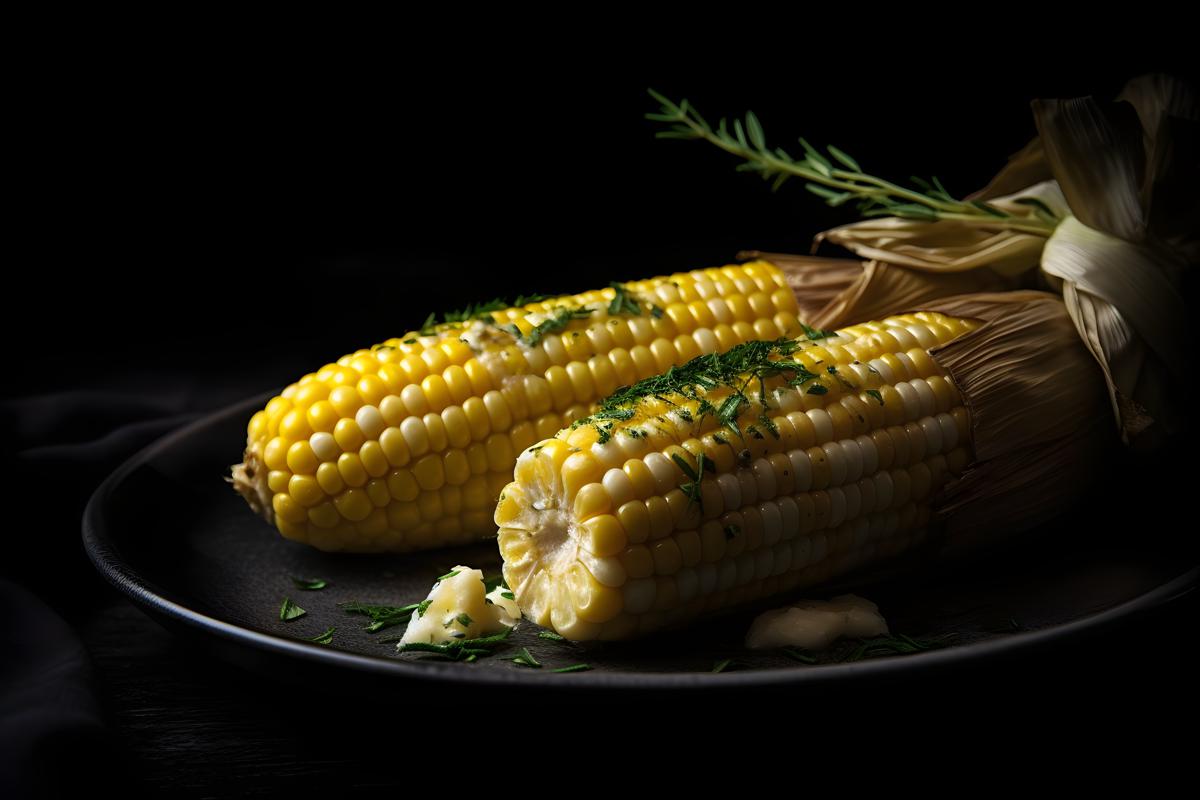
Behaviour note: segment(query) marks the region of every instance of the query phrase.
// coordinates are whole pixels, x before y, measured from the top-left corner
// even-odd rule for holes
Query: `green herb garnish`
[[[295,604],[289,597],[285,597],[280,608],[279,620],[284,621],[290,621],[299,618],[307,613],[304,609]]]
[[[331,627],[322,633],[306,641],[308,641],[324,645],[329,645],[332,641],[333,635],[336,629]]]
[[[615,294],[613,299],[608,306],[608,314],[614,316],[621,314],[628,314],[636,316],[640,316],[642,313],[641,309],[636,300],[628,290],[620,283],[612,282],[609,286],[615,290]]]
[[[566,641],[564,637],[552,631],[546,630],[538,632],[538,637],[544,639],[555,641]]]
[[[461,570],[453,570],[437,578],[435,582],[440,582],[446,580],[455,576],[459,574]]]
[[[646,118],[667,125],[669,129],[656,132],[656,138],[704,140],[743,160],[736,170],[758,173],[771,183],[772,192],[794,177],[805,181],[805,188],[832,206],[839,206],[852,200],[856,201],[859,213],[864,217],[891,216],[930,221],[942,219],[970,221],[998,229],[1006,229],[1049,236],[1060,220],[1046,207],[1031,207],[1028,214],[1009,214],[989,204],[954,199],[936,177],[930,182],[913,176],[914,188],[904,187],[863,172],[857,161],[833,145],[827,146],[828,158],[801,137],[798,141],[805,154],[797,159],[781,147],[768,147],[761,124],[753,112],[746,111],[744,122],[734,117],[731,132],[725,118],[720,119],[715,131],[686,99],[677,104],[650,88],[648,93],[661,104],[658,112],[644,114]]]
[[[877,390],[871,389],[866,390],[866,394],[872,397],[883,407],[884,403],[881,393]]]
[[[490,636],[470,639],[462,639],[444,644],[436,644],[420,642],[398,643],[396,648],[398,652],[426,652],[446,657],[452,660],[476,660],[470,656],[480,657],[493,654],[491,649],[506,642],[513,628],[507,628],[503,631]]]
[[[421,609],[423,604],[427,607],[429,600],[421,604],[413,604],[397,607],[393,606],[371,605],[354,602],[343,603],[338,605],[347,613],[362,614],[370,617],[370,622],[364,629],[370,632],[375,632],[392,626],[409,622],[413,613]]]
[[[550,672],[557,673],[566,673],[586,671],[593,669],[589,664],[584,663],[580,663],[564,667],[550,670]]]
[[[423,323],[419,330],[420,335],[425,336],[434,335],[436,332],[436,321],[435,314],[431,312]]]
[[[522,647],[519,655],[510,659],[518,666],[523,666],[533,668],[541,668],[542,666],[532,655],[527,648]]]
[[[306,579],[293,576],[291,579],[297,587],[303,590],[311,591],[323,589],[328,585],[326,580],[320,579]]]
[[[814,328],[802,322],[801,326],[806,336],[809,340],[816,341],[837,336],[836,331],[827,331]]]

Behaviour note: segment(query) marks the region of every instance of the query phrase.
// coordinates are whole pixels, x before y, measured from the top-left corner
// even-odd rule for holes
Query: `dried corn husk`
[[[1102,368],[1113,414],[1126,441],[1157,421],[1160,433],[1177,429],[1179,415],[1172,407],[1173,386],[1181,379],[1183,361],[1178,351],[1186,312],[1180,288],[1186,272],[1200,258],[1200,205],[1190,187],[1197,185],[1200,144],[1200,110],[1192,90],[1168,76],[1150,75],[1131,80],[1112,105],[1091,98],[1034,101],[1033,108],[1039,134],[975,197],[1010,211],[1024,198],[1036,198],[1063,220],[1048,239],[1024,232],[997,230],[992,223],[876,218],[826,231],[815,240],[839,243],[874,264],[884,263],[945,278],[943,297],[958,290],[949,277],[985,270],[1026,283],[1035,271],[1042,284],[1061,293],[1078,336]],[[862,275],[822,305],[826,323],[878,316],[877,308],[890,306],[885,291],[936,293],[937,279],[916,280],[902,272],[877,280],[864,265]]]

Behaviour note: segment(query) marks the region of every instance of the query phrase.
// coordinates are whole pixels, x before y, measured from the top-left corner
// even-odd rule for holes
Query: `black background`
[[[629,279],[731,261],[741,248],[806,253],[814,233],[851,219],[849,210],[828,209],[794,182],[773,194],[759,177],[734,171],[736,160],[703,143],[655,140],[648,87],[692,102],[710,121],[755,110],[771,142],[797,152],[796,136],[839,146],[881,177],[938,176],[956,195],[978,190],[1035,132],[1028,102],[1036,97],[1113,96],[1127,78],[1155,69],[1195,78],[1191,52],[1172,42],[1144,54],[1123,49],[1120,36],[1062,41],[1026,32],[991,41],[975,34],[862,38],[821,28],[790,32],[759,21],[753,33],[732,26],[727,39],[701,42],[664,27],[580,47],[568,35],[468,40],[448,28],[392,27],[371,41],[266,30],[180,43],[171,35],[109,48],[53,68],[49,87],[21,81],[20,201],[13,218],[24,246],[10,255],[4,335],[8,345],[4,399],[9,503],[17,536],[0,574],[32,589],[71,624],[93,655],[105,721],[127,770],[161,792],[183,773],[186,795],[232,792],[217,762],[237,750],[246,787],[267,791],[272,770],[322,781],[376,761],[353,747],[329,744],[320,759],[305,753],[305,736],[281,728],[277,701],[257,701],[254,682],[175,643],[96,578],[79,546],[78,517],[94,485],[137,446],[196,414],[283,384],[347,351],[414,329],[428,312],[522,292],[569,292]],[[1043,668],[1055,677],[1052,691],[1084,701],[1096,681],[1128,701],[1148,686],[1151,666],[1075,682],[1076,668],[1106,669],[1096,647],[1023,668],[1032,690]],[[925,683],[922,693],[944,702],[970,687]],[[1182,666],[1167,669],[1163,696],[1184,686]],[[355,728],[368,722],[342,710],[336,724]],[[1182,696],[1194,710],[1194,686]]]

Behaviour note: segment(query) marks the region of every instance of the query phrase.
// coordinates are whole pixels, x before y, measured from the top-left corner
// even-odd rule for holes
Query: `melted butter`
[[[752,624],[745,640],[746,647],[752,649],[768,649],[790,646],[811,650],[824,650],[839,638],[868,638],[889,633],[888,627],[876,604],[855,595],[841,595],[829,601],[804,601],[788,607],[765,612],[757,617]]]
[[[500,586],[487,595],[482,571],[459,565],[454,568],[451,576],[435,583],[427,598],[429,605],[421,615],[414,613],[400,643],[419,642],[437,644],[449,643],[459,639],[473,639],[499,632],[516,624],[521,615],[516,602],[503,597],[501,593],[510,591]]]

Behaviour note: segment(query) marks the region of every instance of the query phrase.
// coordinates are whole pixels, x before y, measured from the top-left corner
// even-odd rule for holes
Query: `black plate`
[[[1184,594],[1195,586],[1200,568],[1182,536],[1155,535],[1151,518],[1137,532],[1105,513],[1088,515],[1073,527],[1068,516],[983,562],[862,578],[840,588],[856,588],[879,605],[894,632],[941,641],[942,647],[910,655],[842,662],[854,645],[844,645],[823,657],[825,663],[807,666],[781,654],[746,651],[740,643],[755,610],[736,611],[694,629],[640,642],[583,646],[546,641],[528,621],[511,637],[512,648],[475,663],[449,663],[396,652],[380,638],[400,635],[402,626],[372,634],[363,630],[365,618],[344,613],[337,604],[349,600],[397,606],[424,598],[436,577],[459,562],[497,573],[500,561],[494,542],[405,556],[328,554],[286,540],[250,511],[223,479],[243,448],[246,420],[271,396],[266,395],[233,406],[165,437],[128,461],[98,488],[85,512],[82,528],[86,549],[95,566],[118,588],[174,630],[196,635],[222,657],[278,679],[331,681],[375,694],[390,687],[410,691],[414,681],[549,688],[703,688],[815,684],[932,669],[1019,651],[1091,631]],[[521,667],[504,658],[526,645],[545,666],[542,670]],[[308,614],[289,623],[278,621],[282,597],[291,596]],[[310,592],[297,590],[290,576],[322,577],[329,588]],[[335,627],[333,643],[326,647],[303,640]],[[549,669],[584,662],[592,671],[554,674]],[[733,658],[728,670],[715,675],[715,663]],[[1119,508],[1146,506],[1142,499]]]

